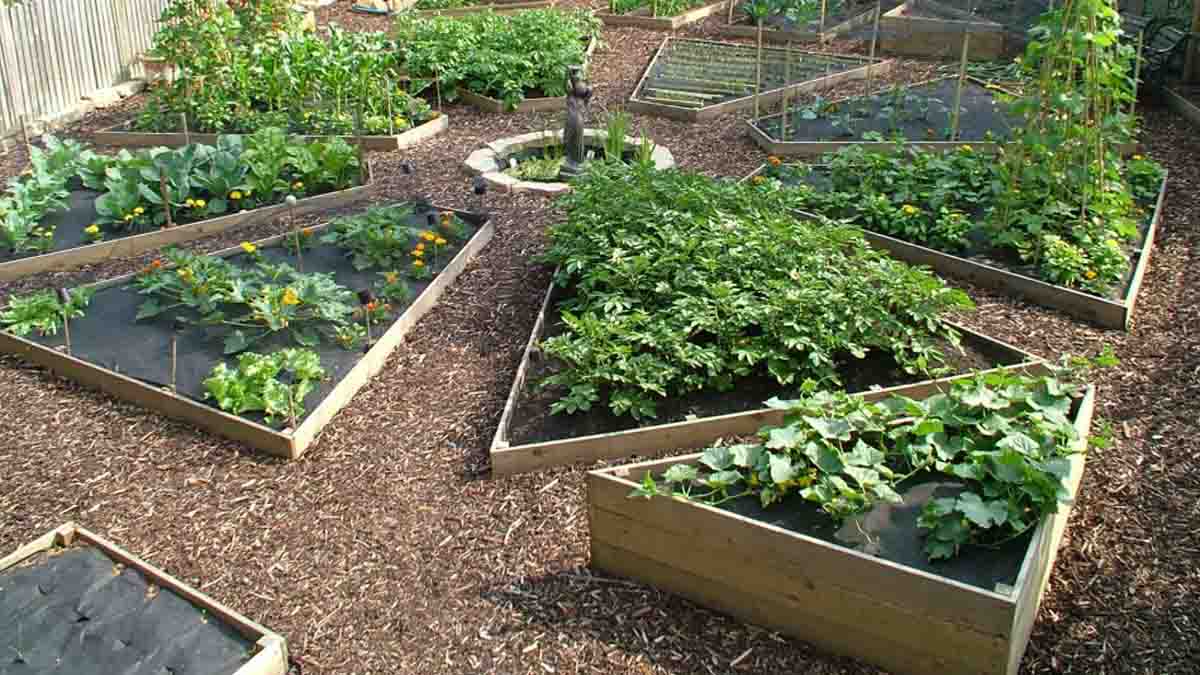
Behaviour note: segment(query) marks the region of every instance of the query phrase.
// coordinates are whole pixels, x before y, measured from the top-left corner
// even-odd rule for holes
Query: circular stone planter
[[[471,153],[464,163],[465,169],[474,175],[482,176],[491,188],[512,192],[533,192],[545,194],[559,194],[570,190],[568,183],[521,180],[501,172],[508,167],[508,158],[522,151],[562,144],[563,131],[554,132],[533,132],[505,138],[490,142],[486,146]],[[655,145],[653,152],[655,167],[660,170],[675,167],[675,162],[670,151],[661,146]],[[584,129],[585,145],[601,146],[608,135],[603,129]],[[641,139],[626,136],[626,147],[632,149],[640,146]]]

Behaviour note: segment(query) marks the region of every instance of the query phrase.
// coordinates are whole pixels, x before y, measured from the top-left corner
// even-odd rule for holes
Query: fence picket
[[[151,43],[156,27],[155,19],[170,0],[33,0],[14,7],[0,8],[0,149],[6,140],[19,137],[22,117],[29,121],[54,116],[77,104],[81,98],[97,90],[119,84],[142,72],[136,60]]]

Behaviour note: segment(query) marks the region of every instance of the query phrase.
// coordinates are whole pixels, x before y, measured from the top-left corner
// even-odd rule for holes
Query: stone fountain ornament
[[[585,153],[584,127],[590,100],[594,90],[584,81],[581,66],[574,65],[567,67],[566,120],[563,134],[564,158],[559,174],[560,180],[567,182],[582,174],[586,160]]]

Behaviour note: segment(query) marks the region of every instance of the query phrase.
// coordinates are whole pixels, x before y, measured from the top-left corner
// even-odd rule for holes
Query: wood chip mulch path
[[[870,673],[879,671],[716,614],[655,590],[589,572],[583,468],[491,480],[487,450],[550,272],[536,262],[546,225],[562,215],[541,197],[488,195],[498,226],[497,237],[300,461],[283,462],[65,381],[12,357],[0,356],[0,552],[6,552],[69,519],[94,529],[289,638],[295,673],[470,673]],[[1091,451],[1080,495],[1025,658],[1024,673],[1195,673],[1200,666],[1200,443],[1200,312],[1197,131],[1158,106],[1146,106],[1143,139],[1147,153],[1166,163],[1171,173],[1166,215],[1130,333],[1104,331],[1049,311],[969,288],[979,308],[963,319],[972,327],[1049,358],[1064,352],[1093,354],[1112,344],[1122,363],[1100,375],[1100,413],[1115,435],[1113,447]],[[451,131],[406,153],[374,153],[378,200],[422,194],[449,206],[473,205],[461,159],[486,140],[556,124],[554,115],[487,115],[450,104]],[[697,126],[638,116],[633,127],[672,150],[682,167],[720,176],[743,176],[764,159],[734,115]],[[592,70],[599,111],[623,102],[663,35],[634,29],[608,29]],[[48,274],[0,286],[0,298],[35,288],[72,284],[133,271],[152,255],[61,274]],[[62,132],[80,139],[131,114],[140,101],[130,99]],[[196,244],[209,251],[280,231],[284,222],[244,229]],[[26,163],[21,150],[0,157],[0,178],[16,174]],[[931,66],[914,62],[896,70],[907,80],[921,79]],[[419,175],[407,183],[395,168],[400,159],[414,159]],[[721,18],[715,17],[680,34],[711,35]],[[322,21],[346,16],[346,0],[321,13]],[[377,30],[386,24],[368,18],[353,25]]]

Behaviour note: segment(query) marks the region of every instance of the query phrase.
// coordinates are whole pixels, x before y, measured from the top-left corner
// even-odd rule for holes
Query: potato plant
[[[443,97],[453,101],[457,86],[501,100],[512,107],[518,105],[530,91],[537,90],[545,96],[564,96],[566,66],[582,64],[585,59],[586,40],[599,34],[599,20],[586,11],[528,10],[510,16],[487,12],[458,17],[421,17],[402,13],[396,21],[396,47],[409,74],[438,84]]]
[[[889,355],[909,373],[940,373],[944,356],[936,346],[939,337],[957,345],[958,335],[942,318],[948,311],[972,306],[968,298],[928,273],[905,265],[869,248],[858,229],[791,218],[785,192],[764,193],[750,187],[679,172],[656,172],[650,167],[596,163],[566,199],[568,219],[549,228],[551,245],[544,259],[560,267],[554,282],[572,292],[558,307],[566,331],[543,342],[542,349],[568,366],[543,382],[566,391],[552,410],[571,413],[604,403],[614,414],[653,419],[658,401],[696,391],[727,391],[741,378],[765,374],[780,383],[798,385],[809,379],[837,383],[840,364],[878,351]]]

